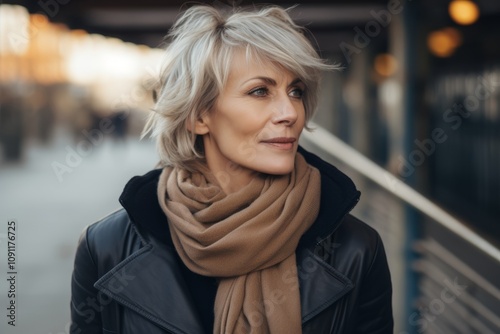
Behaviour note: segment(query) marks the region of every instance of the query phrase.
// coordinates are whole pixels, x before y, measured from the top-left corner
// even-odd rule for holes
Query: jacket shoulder
[[[356,281],[371,271],[373,266],[376,266],[378,261],[386,261],[385,254],[382,241],[378,232],[367,224],[359,219],[348,213],[345,217],[334,233],[319,242],[315,252],[320,254],[324,259],[341,272],[350,274],[352,280]]]
[[[343,253],[342,257],[351,259],[352,263],[356,263],[363,267],[359,269],[362,269],[369,271],[376,257],[381,255],[377,253],[383,252],[385,258],[382,241],[379,234],[375,229],[359,219],[348,213],[333,235],[335,242],[338,246],[338,250]]]
[[[354,247],[368,251],[375,251],[381,242],[380,235],[375,229],[356,217],[348,213],[340,225],[337,231],[338,235],[336,236],[339,242],[340,241],[352,243],[350,247]]]
[[[86,227],[82,233],[80,239],[80,247],[85,245],[88,250],[90,256],[98,267],[98,271],[102,273],[111,268],[133,252],[145,242],[131,222],[127,213],[124,209],[120,209]]]

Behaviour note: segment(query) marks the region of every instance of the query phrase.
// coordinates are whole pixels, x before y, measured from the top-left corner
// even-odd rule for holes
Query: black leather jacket
[[[124,207],[85,229],[80,239],[76,254],[72,283],[71,314],[72,318],[71,333],[97,333],[146,334],[175,333],[199,334],[212,332],[213,316],[213,303],[217,286],[214,278],[200,276],[188,270],[179,258],[171,241],[166,218],[158,204],[156,190],[160,170],[154,170],[143,176],[134,177],[126,186],[119,200]],[[335,168],[314,155],[301,150],[307,161],[321,171],[321,195],[320,212],[315,223],[303,236],[296,251],[303,326],[303,334],[338,333],[393,333],[393,323],[391,302],[392,292],[390,275],[382,242],[376,231],[348,213],[359,199],[359,193],[350,179]]]

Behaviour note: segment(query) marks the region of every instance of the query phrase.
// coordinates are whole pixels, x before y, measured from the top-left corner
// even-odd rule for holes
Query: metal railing
[[[397,333],[419,332],[438,333],[500,333],[500,282],[495,278],[496,271],[500,272],[500,250],[491,243],[421,194],[326,130],[315,124],[310,124],[314,132],[304,132],[300,143],[307,149],[314,151],[331,162],[338,162],[372,184],[361,190],[370,200],[372,208],[362,209],[371,213],[362,218],[379,231],[384,241],[393,277],[394,295],[407,295],[409,289],[413,288],[417,293],[410,297],[414,312],[409,311],[403,312],[404,302],[396,299],[394,307]],[[389,217],[396,211],[403,211],[406,204],[418,210],[427,221],[421,222],[429,228],[417,239],[411,241],[413,249],[418,255],[417,259],[411,262],[402,254],[406,248],[404,236],[405,223],[401,219],[405,213],[401,213],[395,218]],[[457,287],[464,286],[464,291],[456,291],[452,298],[444,293],[454,281]],[[403,283],[407,270],[412,271],[418,277],[418,281]],[[491,274],[491,268],[497,268],[495,273]],[[411,288],[408,284],[417,285]]]
[[[500,250],[466,226],[461,222],[406,184],[402,182],[388,172],[336,137],[326,130],[311,122],[309,126],[315,130],[312,132],[304,132],[302,136],[316,146],[320,148],[332,156],[341,161],[367,178],[378,184],[385,189],[396,196],[445,227],[487,254],[496,260],[500,263]]]

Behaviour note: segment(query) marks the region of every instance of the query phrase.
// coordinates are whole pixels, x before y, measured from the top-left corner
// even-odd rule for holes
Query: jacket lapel
[[[317,256],[313,252],[308,249],[304,249],[296,254],[297,260],[297,272],[298,276],[301,300],[302,323],[305,323],[329,307],[350,291],[354,286],[352,282],[344,275]]]
[[[160,327],[173,333],[203,333],[202,327],[191,298],[186,298],[186,294],[189,294],[189,289],[185,286],[177,260],[167,248],[161,248],[148,244],[127,258],[99,279],[95,284],[96,288],[119,303],[137,312]],[[186,310],[194,310],[187,313]]]
[[[186,285],[178,260],[175,256],[172,248],[163,244],[160,246],[149,243],[132,254],[100,278],[95,284],[96,288],[122,305],[140,314],[159,327],[173,333],[186,333],[195,334],[204,332],[193,301],[190,295],[190,290]],[[326,262],[308,248],[299,248],[296,253],[297,273],[299,284],[302,318],[304,324],[328,308],[353,289],[354,285],[347,277]]]
[[[191,298],[186,298],[187,288],[181,275],[181,271],[175,258],[168,249],[162,249],[148,244],[120,263],[95,283],[96,288],[119,303],[142,315],[160,327],[173,333],[203,333],[202,327]],[[302,323],[305,323],[336,302],[354,287],[350,280],[308,249],[302,249],[297,255],[297,272],[301,299]],[[194,312],[185,312],[192,309]]]

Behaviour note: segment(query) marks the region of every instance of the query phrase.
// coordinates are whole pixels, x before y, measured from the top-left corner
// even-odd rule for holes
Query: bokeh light
[[[428,36],[427,40],[427,44],[430,51],[434,56],[445,58],[451,56],[462,43],[462,37],[461,32],[454,28],[448,27],[435,31],[431,32]]]
[[[396,71],[398,67],[398,63],[396,58],[392,55],[387,53],[386,53],[376,56],[374,63],[374,68],[377,73],[378,74],[384,77],[388,77],[394,74]]]
[[[472,1],[468,0],[452,0],[449,5],[449,13],[452,19],[457,23],[461,25],[468,25],[472,24],[478,20],[480,13],[479,9],[476,3]]]

